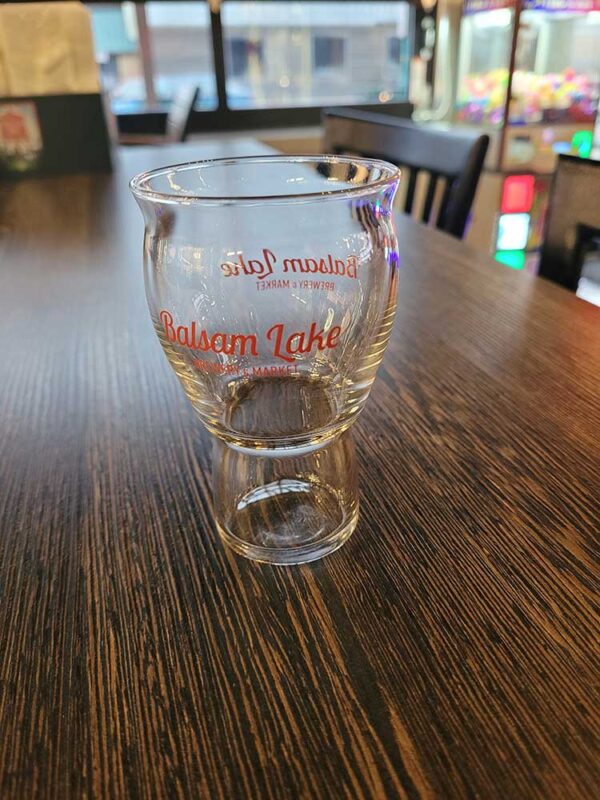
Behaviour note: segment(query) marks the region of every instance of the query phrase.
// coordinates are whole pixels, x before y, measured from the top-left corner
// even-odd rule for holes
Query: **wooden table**
[[[127,178],[144,168],[201,156],[260,151],[258,143],[214,145],[121,151],[115,174],[26,181],[0,189],[0,798],[39,798],[251,798],[441,798],[590,800],[600,784],[593,735],[598,730],[594,698],[594,542],[600,528],[600,311],[555,286],[500,266],[456,241],[403,218],[397,223],[403,263],[395,332],[366,410],[356,427],[362,484],[362,516],[357,531],[340,552],[302,568],[274,568],[239,559],[220,545],[211,511],[209,438],[194,417],[147,319],[141,268],[142,219],[127,189]]]

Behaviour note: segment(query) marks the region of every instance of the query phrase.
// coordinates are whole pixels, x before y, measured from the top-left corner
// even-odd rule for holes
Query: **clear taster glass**
[[[152,321],[166,355],[196,412],[215,438],[215,512],[221,536],[241,554],[273,563],[294,563],[311,560],[338,548],[354,529],[358,514],[353,447],[347,430],[363,408],[385,349],[394,319],[398,258],[391,208],[399,179],[398,168],[384,162],[332,156],[298,157],[268,156],[184,164],[140,175],[130,183],[145,219],[144,253],[146,292]]]

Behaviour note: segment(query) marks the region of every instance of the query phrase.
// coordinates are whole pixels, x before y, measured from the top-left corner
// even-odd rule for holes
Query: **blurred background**
[[[506,267],[540,272],[554,173],[560,156],[592,161],[599,150],[600,128],[597,119],[600,78],[600,0],[190,0],[185,2],[0,3],[0,167],[10,174],[68,170],[67,148],[59,128],[65,114],[74,121],[70,128],[88,125],[84,139],[101,151],[98,119],[90,104],[97,93],[112,142],[127,146],[250,135],[262,145],[283,153],[316,153],[337,148],[326,130],[326,121],[352,119],[353,129],[342,150],[387,158],[456,183],[461,179],[469,184],[462,197],[464,222],[455,227],[436,222]],[[429,223],[436,190],[417,180],[415,204],[410,191],[404,210]],[[424,136],[419,161],[413,164],[405,142],[407,124],[417,128]],[[597,260],[597,236],[586,239],[584,260]],[[450,167],[452,143],[463,137],[462,159]],[[79,95],[78,106],[60,104],[59,98]],[[448,170],[434,158],[434,151],[448,157]],[[46,141],[44,164],[36,159],[42,140]],[[14,102],[32,97],[36,110]],[[380,144],[390,140],[393,125],[397,147]],[[356,112],[378,115],[357,121]],[[359,145],[359,128],[370,141]],[[480,147],[469,148],[477,134]],[[53,158],[52,130],[57,144]],[[44,130],[37,130],[36,113]],[[71,153],[84,146],[72,144]]]

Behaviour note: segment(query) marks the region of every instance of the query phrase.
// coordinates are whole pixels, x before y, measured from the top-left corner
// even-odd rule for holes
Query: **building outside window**
[[[407,39],[404,39],[397,36],[392,36],[387,39],[387,50],[388,60],[393,64],[402,64],[403,60],[407,58]]]
[[[221,7],[225,44],[243,35],[261,43],[260,57],[243,72],[234,71],[231,64],[226,64],[228,105],[232,108],[292,107],[350,103],[354,104],[380,102],[380,95],[389,101],[401,102],[407,99],[408,79],[408,59],[401,61],[396,70],[388,69],[387,40],[391,35],[406,43],[406,53],[410,52],[410,5],[406,2],[275,2],[245,2],[241,0],[225,0]]]
[[[198,109],[211,109],[217,106],[216,86],[210,24],[210,13],[207,3],[194,1],[185,2],[149,2],[145,4],[146,18],[150,42],[150,50],[155,83],[155,89],[159,102],[167,102],[171,100],[178,89],[184,85],[198,86],[200,90]]]
[[[110,95],[114,112],[133,110],[140,107],[145,99],[143,64],[139,48],[138,34],[134,6],[130,3],[95,5],[90,7],[92,26],[97,60],[104,90]]]
[[[232,37],[229,42],[230,74],[233,76],[238,77],[243,75],[253,68],[253,61],[257,62],[258,67],[262,64],[262,43],[244,38],[240,37]]]
[[[315,70],[332,69],[341,69],[344,65],[344,60],[346,40],[344,38],[331,36],[315,36],[313,47],[313,65]]]
[[[217,105],[209,10],[205,2],[196,0],[187,2],[148,2],[142,5],[131,2],[116,4],[90,4],[96,53],[105,90],[109,93],[114,113],[141,111],[151,107],[167,109],[177,90],[184,85],[193,84],[200,88],[199,109],[212,109]]]

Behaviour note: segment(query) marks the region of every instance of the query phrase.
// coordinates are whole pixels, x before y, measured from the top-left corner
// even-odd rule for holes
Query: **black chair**
[[[418,173],[424,172],[429,174],[424,203],[420,218],[424,222],[429,224],[440,180],[444,184],[435,221],[436,227],[458,238],[463,236],[489,143],[489,137],[482,133],[452,129],[442,129],[426,125],[418,126],[406,120],[397,119],[384,114],[342,108],[323,110],[326,152],[340,154],[348,152],[366,157],[378,158],[395,163],[409,171],[404,203],[404,212],[410,214],[413,209]]]
[[[199,87],[189,86],[181,89],[177,92],[171,104],[167,118],[166,125],[166,136],[169,142],[183,142],[187,139],[189,132],[192,114],[200,93]]]
[[[121,134],[119,138],[120,144],[132,145],[151,144],[166,144],[186,141],[189,132],[192,114],[200,93],[199,86],[185,86],[177,91],[171,103],[167,117],[165,135],[145,134]]]
[[[573,291],[577,289],[586,254],[593,250],[600,251],[600,161],[583,159],[575,156],[560,155],[553,180],[546,222],[545,238],[541,254],[539,274]]]

